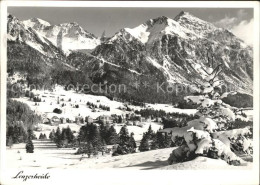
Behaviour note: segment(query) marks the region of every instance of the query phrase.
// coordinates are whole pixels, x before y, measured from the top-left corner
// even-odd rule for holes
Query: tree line
[[[28,130],[32,130],[35,123],[37,123],[41,122],[41,117],[35,114],[29,107],[29,106],[23,103],[8,98],[7,103],[6,114],[7,118],[6,131],[6,145],[8,145],[8,143],[19,143],[26,142],[27,140],[28,134]],[[34,135],[32,139],[36,138]]]

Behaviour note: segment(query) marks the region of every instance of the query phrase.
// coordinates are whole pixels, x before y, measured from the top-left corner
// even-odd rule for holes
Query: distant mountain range
[[[127,93],[127,97],[131,98],[137,95],[150,101],[158,95],[151,86],[156,84],[156,82],[168,84],[183,84],[187,85],[201,82],[207,71],[222,63],[223,70],[219,78],[224,80],[226,84],[236,86],[238,91],[244,93],[252,95],[253,79],[253,49],[226,29],[219,28],[208,22],[202,20],[186,12],[182,12],[173,19],[163,16],[149,20],[142,24],[134,28],[123,28],[110,38],[102,39],[98,38],[85,30],[76,23],[66,23],[57,25],[53,25],[43,20],[37,18],[33,18],[25,21],[20,21],[12,15],[8,14],[8,63],[16,63],[19,58],[19,64],[34,60],[38,55],[38,61],[43,63],[50,68],[58,63],[63,66],[67,70],[84,72],[94,83],[111,84],[126,84],[130,89]],[[134,86],[133,82],[137,82],[143,83],[146,81],[151,85],[141,92]],[[160,99],[167,99],[167,97],[159,95]],[[23,54],[22,56],[17,56],[17,51]],[[27,54],[29,51],[33,51],[34,55]],[[16,69],[11,65],[12,71]]]
[[[67,52],[80,49],[93,49],[98,45],[100,44],[100,40],[97,37],[90,33],[85,30],[81,27],[75,22],[71,23],[65,23],[57,25],[51,25],[47,22],[43,20],[37,18],[33,18],[28,20],[22,21],[25,26],[29,28],[33,28],[38,33],[43,36],[50,40],[55,46],[61,49],[65,52]]]

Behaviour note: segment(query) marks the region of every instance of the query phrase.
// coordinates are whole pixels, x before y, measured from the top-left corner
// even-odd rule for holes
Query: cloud
[[[238,9],[237,16],[239,19],[244,19],[247,14],[247,11],[246,13],[244,9],[240,9],[239,11]]]
[[[218,27],[219,27],[227,29],[230,31],[239,38],[249,45],[253,45],[253,25],[254,21],[253,19],[249,20],[246,20],[247,12],[243,9],[241,9],[237,11],[236,15],[232,17],[227,15],[222,19],[215,22],[213,23]]]
[[[224,16],[226,17],[222,19],[218,21],[217,21],[214,23],[216,26],[228,29],[230,29],[237,23],[238,19],[239,18],[234,17]]]
[[[254,19],[249,20],[251,21],[247,21],[245,20],[241,21],[238,25],[233,26],[232,30],[231,28],[232,33],[241,39],[247,44],[252,46],[253,44],[253,29]]]

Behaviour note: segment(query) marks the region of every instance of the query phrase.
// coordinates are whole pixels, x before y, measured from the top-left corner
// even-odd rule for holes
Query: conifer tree
[[[93,130],[93,134],[92,143],[93,147],[98,151],[100,151],[102,147],[102,144],[99,130],[96,125]]]
[[[168,148],[172,146],[172,142],[171,137],[169,134],[165,134],[164,137],[164,148]]]
[[[92,153],[93,155],[94,149],[94,148],[92,144],[88,142],[86,146],[86,152],[88,156],[89,159]]]
[[[14,127],[13,138],[13,143],[19,143],[19,128],[16,124]]]
[[[69,144],[70,142],[71,144],[74,139],[74,136],[69,126],[68,126],[66,130],[66,133]]]
[[[61,136],[61,132],[59,127],[57,127],[57,129],[55,133],[55,140],[54,140],[58,148],[60,148],[62,144]]]
[[[122,123],[122,116],[119,116],[118,119],[118,123]]]
[[[30,127],[27,132],[28,139],[33,139],[34,137],[33,131]]]
[[[134,137],[134,133],[132,132],[130,135],[129,144],[130,150],[131,148],[131,153],[135,152],[137,147]]]
[[[149,142],[149,135],[148,137],[147,133],[144,133],[140,143],[139,150],[140,152],[147,151],[150,149]]]
[[[108,135],[108,143],[106,144],[111,144],[111,145],[119,143],[119,137],[117,133],[116,132],[115,128],[112,126],[109,128]]]
[[[102,140],[106,142],[104,143],[108,143],[109,128],[106,124],[106,127],[104,123],[101,123],[100,126],[100,135]]]
[[[63,140],[67,139],[67,133],[65,128],[62,128],[61,135],[61,140]]]
[[[151,147],[150,146],[151,150],[158,149],[159,147],[159,138],[160,136],[159,135],[163,134],[159,132],[156,132],[155,136],[152,138]]]
[[[150,124],[147,132],[147,137],[150,139],[154,133],[151,127],[151,126]]]
[[[119,143],[122,145],[127,145],[129,141],[129,134],[128,130],[126,126],[123,126],[120,131],[119,134]]]
[[[34,147],[33,143],[31,139],[28,139],[26,146],[26,152],[29,153],[34,153]]]
[[[49,139],[52,141],[54,141],[55,135],[55,133],[54,129],[50,132],[49,137]]]

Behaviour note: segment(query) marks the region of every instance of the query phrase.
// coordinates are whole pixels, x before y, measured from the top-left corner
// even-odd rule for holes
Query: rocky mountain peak
[[[178,21],[181,17],[186,16],[193,16],[188,12],[182,11],[173,19],[176,21]]]
[[[59,25],[61,26],[64,27],[80,27],[78,23],[76,22],[71,22],[67,23],[63,23]]]
[[[181,11],[174,19],[174,21],[178,22],[182,27],[186,28],[191,31],[192,31],[198,35],[204,36],[206,34],[213,31],[217,30],[218,28],[213,25],[213,24],[203,20],[193,15],[188,12]]]
[[[31,20],[31,22],[33,22],[47,26],[51,26],[52,25],[48,22],[44,20],[37,18],[33,18],[29,20]]]
[[[30,27],[36,29],[46,29],[44,28],[48,27],[52,25],[48,22],[44,20],[37,18],[33,18],[29,19],[21,22],[27,27]]]
[[[151,19],[148,21],[148,25],[149,23],[153,25],[156,24],[166,24],[167,26],[168,22],[167,21],[169,18],[165,16],[161,16],[153,19]]]

